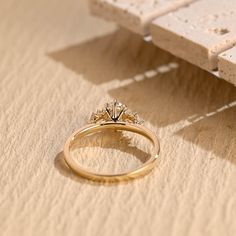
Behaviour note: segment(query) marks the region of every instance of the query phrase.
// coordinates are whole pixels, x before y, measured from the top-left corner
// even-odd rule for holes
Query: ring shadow
[[[143,119],[150,122],[157,127],[166,127],[184,121],[188,121],[189,125],[174,133],[186,140],[214,153],[219,157],[228,159],[235,163],[236,150],[234,137],[236,112],[234,106],[222,111],[222,108],[236,101],[236,88],[232,85],[225,81],[217,78],[211,74],[174,56],[150,43],[144,41],[141,37],[123,29],[119,29],[112,33],[77,45],[73,45],[48,54],[49,57],[57,62],[63,63],[65,67],[73,71],[78,74],[83,74],[83,78],[98,86],[117,79],[121,82],[129,78],[131,82],[127,84],[121,83],[119,87],[113,88],[108,91],[111,96],[116,98],[125,103],[133,110],[138,112]],[[220,151],[221,143],[225,143],[225,147],[231,144],[229,154],[226,156],[222,148]],[[201,132],[200,138],[196,138],[197,132],[202,127],[208,127],[209,132]],[[173,62],[178,64],[178,68],[174,69],[168,66]],[[147,73],[154,70],[154,75],[150,76]],[[168,68],[164,71],[160,68],[164,66]],[[200,116],[204,118],[199,121]]]

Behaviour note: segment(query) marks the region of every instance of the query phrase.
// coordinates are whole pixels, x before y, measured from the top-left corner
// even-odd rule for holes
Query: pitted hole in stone
[[[213,29],[212,29],[207,30],[211,33],[213,33],[220,36],[223,35],[227,34],[231,31],[229,29],[225,28],[215,28]]]

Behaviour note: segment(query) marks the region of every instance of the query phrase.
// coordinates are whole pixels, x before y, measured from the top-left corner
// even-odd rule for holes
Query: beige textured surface
[[[149,26],[151,21],[157,17],[167,13],[175,10],[181,7],[184,7],[190,3],[191,3],[197,0],[134,0],[90,0],[90,4],[91,12],[96,15],[115,22],[129,29],[134,32],[145,35],[149,33]]]
[[[219,55],[219,72],[220,76],[228,81],[229,81],[235,85],[236,85],[236,47],[232,48]]]
[[[236,90],[232,85],[172,56],[150,44],[143,42],[141,38],[123,30],[117,30],[111,25],[89,16],[86,1],[70,0],[33,1],[27,0],[17,1],[10,0],[0,2],[0,53],[0,89],[1,93],[0,140],[0,236],[19,235],[23,236],[76,235],[86,236],[95,235],[110,236],[131,235],[136,236],[151,235],[236,236],[236,103]],[[162,143],[161,162],[154,172],[143,179],[117,186],[105,186],[87,182],[71,173],[63,164],[61,152],[64,141],[70,133],[85,123],[91,111],[114,96],[134,110],[138,111],[148,126],[158,133]]]
[[[193,3],[187,7],[168,14],[154,20],[151,26],[151,32],[154,43],[163,49],[168,51],[202,68],[210,71],[218,68],[218,55],[236,44],[236,30],[235,26],[236,18],[236,0],[230,0],[226,1],[218,0],[201,0]]]

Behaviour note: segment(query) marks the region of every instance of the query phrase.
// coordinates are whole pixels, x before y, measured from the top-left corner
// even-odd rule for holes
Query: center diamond
[[[99,123],[108,122],[113,121],[111,122],[116,122],[120,121],[121,122],[125,122],[137,124],[141,124],[142,122],[139,118],[137,114],[137,113],[132,112],[128,109],[127,109],[126,105],[123,104],[115,100],[116,101],[110,102],[112,103],[107,103],[103,109],[97,111],[91,115],[90,120],[91,123]]]
[[[106,105],[106,110],[108,114],[112,121],[117,122],[120,118],[125,110],[127,110],[127,107],[123,104],[115,100],[114,102],[108,103]]]

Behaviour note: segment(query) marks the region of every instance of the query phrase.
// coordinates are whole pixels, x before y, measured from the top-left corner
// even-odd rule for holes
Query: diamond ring
[[[75,173],[82,177],[95,181],[109,182],[113,182],[129,180],[139,177],[143,176],[151,171],[157,162],[160,150],[160,146],[159,141],[157,137],[154,132],[147,128],[142,125],[143,121],[140,120],[138,114],[132,112],[123,104],[115,100],[115,101],[106,104],[104,108],[93,113],[90,118],[90,124],[86,125],[75,132],[68,138],[64,146],[64,157],[67,164]],[[135,169],[126,172],[110,174],[104,174],[98,173],[88,170],[79,164],[71,157],[70,152],[71,148],[75,142],[79,141],[84,137],[91,134],[103,131],[110,129],[117,131],[129,131],[140,135],[148,139],[152,144],[153,148],[153,152],[149,159],[145,161],[142,165]]]

